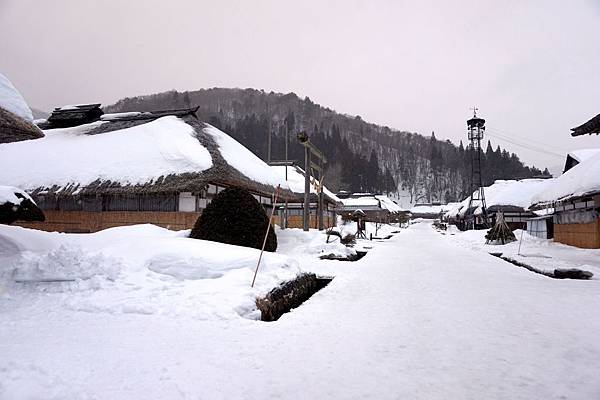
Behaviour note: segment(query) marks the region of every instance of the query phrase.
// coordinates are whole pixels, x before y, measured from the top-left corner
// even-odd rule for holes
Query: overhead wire
[[[565,155],[540,147],[542,146],[531,144],[534,142],[529,139],[530,143],[526,143],[522,142],[502,133],[498,129],[492,128],[488,128],[486,131],[489,136],[493,137],[512,144],[529,150],[537,152],[546,154],[552,156],[563,159]]]

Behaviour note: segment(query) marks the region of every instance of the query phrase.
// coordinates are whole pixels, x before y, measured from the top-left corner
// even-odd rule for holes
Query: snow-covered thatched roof
[[[298,195],[303,195],[305,188],[305,175],[303,169],[295,165],[287,165],[287,183],[292,192]],[[286,180],[286,165],[274,165],[270,166],[280,179]],[[323,193],[330,202],[337,203],[341,203],[340,199],[324,185],[323,189]],[[315,186],[319,186],[319,181],[315,179],[311,180],[310,189],[311,196],[316,196],[317,192]]]
[[[25,100],[18,90],[13,85],[7,77],[0,73],[0,107],[27,121],[32,122],[33,120],[33,116],[31,111]]]
[[[501,209],[499,208],[525,211],[531,206],[533,197],[546,187],[553,180],[549,179],[524,179],[520,180],[497,180],[491,185],[484,188],[485,199],[488,210]],[[446,212],[445,216],[450,217],[463,216],[468,212],[469,196]],[[472,211],[476,216],[482,213],[481,205],[477,200],[472,203],[476,208]]]
[[[589,134],[600,134],[600,113],[585,123],[577,127],[571,129],[572,131],[571,136],[577,136]]]
[[[39,138],[43,136],[42,132],[32,123],[33,119],[32,113],[30,109],[22,96],[5,76],[0,73],[0,143],[6,143]]]
[[[33,194],[44,191],[64,194],[158,192],[199,191],[209,182],[229,186],[237,186],[253,191],[269,193],[280,183],[285,194],[291,194],[285,181],[279,178],[268,165],[228,135],[210,125],[198,121],[193,114],[178,116],[170,115],[158,117],[147,113],[143,117],[126,115],[69,128],[46,130],[44,139],[0,145],[0,182],[20,187]]]
[[[378,210],[384,210],[391,213],[395,213],[403,211],[396,203],[387,196],[383,195],[358,195],[360,196],[346,198],[341,200],[344,209],[349,210],[355,210],[359,209],[363,211]]]
[[[564,173],[560,176],[551,180],[546,187],[533,197],[532,203],[542,205],[551,203],[562,200],[596,194],[600,193],[600,151],[598,153],[586,159]]]

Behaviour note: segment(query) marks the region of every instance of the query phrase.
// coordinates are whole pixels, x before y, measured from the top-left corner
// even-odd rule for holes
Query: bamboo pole
[[[275,191],[274,195],[274,199],[272,203],[272,208],[271,213],[264,238],[260,254],[255,271],[255,273],[252,282],[251,287],[254,287],[254,285],[257,274],[262,258],[262,257],[268,236],[271,225],[271,221],[273,217],[275,208],[275,204],[277,203],[278,196],[280,188],[280,185],[278,185]]]

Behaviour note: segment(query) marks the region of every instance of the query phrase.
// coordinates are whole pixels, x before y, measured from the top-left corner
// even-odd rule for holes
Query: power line
[[[542,147],[531,144],[520,142],[508,136],[496,132],[494,133],[490,133],[488,130],[488,135],[495,138],[529,150],[536,152],[542,153],[556,157],[564,160],[564,154],[560,154],[543,148]],[[498,130],[492,129],[496,131]]]
[[[499,135],[516,141],[521,143],[525,143],[529,142],[531,145],[560,152],[563,150],[556,147],[550,146],[549,147],[547,143],[533,140],[526,137],[522,135],[515,135],[510,132],[493,127],[489,127],[487,131],[491,130],[494,133]]]

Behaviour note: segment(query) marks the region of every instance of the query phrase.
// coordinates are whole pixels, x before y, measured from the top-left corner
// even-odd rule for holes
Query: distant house
[[[438,202],[434,202],[432,203],[417,203],[410,209],[411,215],[413,219],[418,218],[429,219],[433,219],[440,218],[449,207]]]
[[[295,199],[286,203],[285,201],[278,201],[277,206],[277,213],[273,222],[278,224],[282,227],[297,228],[303,228],[303,216],[305,181],[305,174],[304,170],[293,163],[270,166],[279,178],[286,181],[290,189],[295,194]],[[323,185],[323,217],[324,227],[328,228],[336,224],[336,209],[342,204],[339,198]],[[320,184],[315,178],[311,177],[309,201],[310,203],[310,211],[309,226],[312,228],[318,228],[318,188]]]
[[[200,213],[217,193],[227,187],[234,186],[249,190],[266,209],[270,210],[275,186],[282,185],[281,199],[295,199],[286,182],[278,177],[267,164],[225,133],[196,119],[193,109],[115,114],[74,113],[76,121],[68,121],[68,115],[77,105],[55,110],[44,124],[46,128],[44,138],[0,145],[0,182],[25,189],[47,216],[44,222],[18,223],[21,225],[49,231],[74,232],[92,232],[115,226],[149,223],[173,229],[186,229],[192,227]],[[61,118],[53,118],[57,113]]]
[[[354,211],[361,210],[365,215],[365,221],[387,223],[396,222],[407,217],[408,211],[403,209],[387,196],[379,194],[363,193],[354,193],[345,198],[341,199],[343,205],[339,208],[338,213],[346,220],[352,220]]]
[[[532,209],[542,210],[547,209],[553,209],[554,241],[582,248],[600,248],[600,151],[598,153],[577,164],[558,177],[550,181],[548,185],[532,199]]]
[[[495,222],[496,212],[502,212],[504,216],[504,220],[511,229],[526,229],[527,224],[527,220],[537,216],[529,208],[532,203],[532,198],[546,186],[551,181],[548,179],[523,179],[521,180],[497,180],[491,185],[484,188],[486,203],[486,208],[488,219],[488,226],[492,226]],[[445,218],[460,227],[466,226],[466,221],[482,217],[482,207],[480,203],[476,201],[475,205],[469,208],[469,196],[445,213]]]

